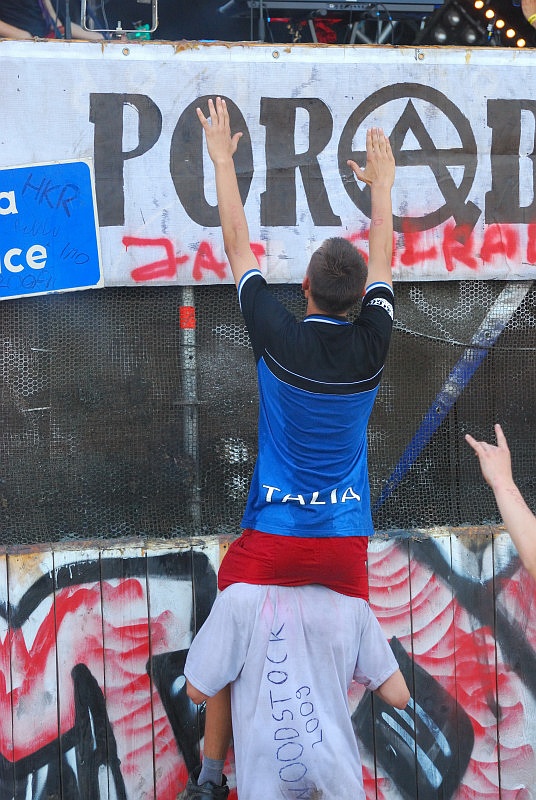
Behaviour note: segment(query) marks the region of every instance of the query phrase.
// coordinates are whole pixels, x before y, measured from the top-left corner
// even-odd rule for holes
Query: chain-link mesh
[[[163,537],[238,532],[256,452],[257,393],[253,358],[233,286],[185,288],[120,288],[3,301],[1,305],[0,332],[2,346],[0,402],[0,524],[3,544],[45,542],[68,538]],[[534,465],[536,294],[529,283],[475,282],[397,283],[396,325],[387,366],[369,428],[371,482],[376,530],[484,523],[499,520],[491,492],[481,479],[473,453],[462,438],[465,432],[490,440],[494,421],[501,421],[512,448],[515,477],[529,503],[536,508]],[[306,310],[299,285],[272,287],[276,293],[299,318]],[[185,330],[179,323],[179,308],[194,302],[198,328]]]

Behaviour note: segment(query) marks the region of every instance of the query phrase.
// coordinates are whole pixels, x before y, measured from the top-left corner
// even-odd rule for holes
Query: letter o
[[[304,747],[298,742],[286,742],[279,747],[276,752],[277,760],[285,762],[296,761],[303,753]]]
[[[277,741],[292,739],[299,737],[299,732],[294,728],[286,728],[279,728],[275,731],[274,736],[274,740]]]
[[[300,704],[300,714],[305,717],[305,716],[309,716],[313,713],[314,709],[314,708],[313,704],[307,701],[305,701]],[[308,710],[304,710],[304,707],[308,708],[306,709]]]
[[[307,773],[307,767],[301,762],[296,762],[292,764],[287,764],[280,768],[279,772],[279,776],[282,781],[291,783],[292,782],[296,782],[302,780]]]
[[[267,673],[267,679],[272,683],[277,685],[285,683],[289,675],[285,672],[276,670],[273,670]],[[270,676],[283,676],[280,680]]]

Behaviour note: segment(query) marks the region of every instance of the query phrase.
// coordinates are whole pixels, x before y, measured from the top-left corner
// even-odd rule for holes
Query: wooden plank
[[[191,547],[186,544],[182,547],[160,547],[148,556],[148,594],[149,598],[152,695],[154,738],[154,757],[156,781],[156,797],[163,800],[175,800],[178,792],[185,786],[189,772],[200,762],[200,734],[197,709],[187,697],[184,673],[184,665],[194,630],[194,597]]]
[[[503,533],[493,538],[496,621],[496,632],[498,643],[497,666],[497,687],[499,714],[498,719],[500,778],[501,791],[507,796],[511,793],[517,797],[533,795],[536,775],[536,583],[523,567],[508,534]]]
[[[146,562],[145,551],[138,547],[108,548],[101,553],[101,564],[105,691],[107,712],[110,725],[108,743],[108,760],[113,788],[119,800],[148,800],[155,797],[154,789],[153,738],[150,679],[147,670],[150,657],[149,638],[149,622]],[[123,779],[125,788],[123,792],[120,783]]]
[[[496,690],[496,657],[493,580],[492,543],[490,532],[481,532],[475,535],[468,533],[451,536],[452,564],[451,582],[455,600],[456,674],[456,688],[458,702],[472,721],[474,737],[470,760],[464,775],[460,795],[470,797],[499,797],[499,770],[497,752],[497,735],[498,713]]]
[[[60,551],[54,553],[54,572],[60,739],[62,785],[64,797],[89,797],[104,800],[109,798],[107,771],[107,742],[108,730],[104,689],[104,657],[100,570],[100,552],[96,549]]]
[[[203,546],[196,544],[192,549],[193,601],[194,608],[193,625],[194,634],[202,626],[209,613],[217,593],[217,574],[221,558],[226,550],[220,550],[220,544],[217,537],[206,540]],[[233,749],[231,744],[228,751],[224,769],[230,791],[228,800],[236,800],[237,796],[236,789],[236,778]],[[200,707],[198,724],[200,737],[204,732],[204,716],[202,707]]]
[[[450,800],[459,790],[472,752],[474,737],[470,719],[457,699],[456,660],[455,601],[452,588],[452,538],[446,532],[412,537],[410,553],[413,566],[411,583],[414,666],[414,696],[412,700],[415,716],[415,737],[417,745],[417,796],[423,800]]]
[[[8,591],[10,603],[11,657],[13,707],[13,744],[16,797],[40,796],[47,797],[61,796],[57,675],[56,658],[57,654],[53,583],[53,560],[51,552],[7,556]]]
[[[9,607],[7,568],[7,559],[5,555],[0,555],[0,644],[1,648],[0,677],[2,684],[0,699],[0,782],[8,796],[14,795],[15,779],[13,761],[13,737],[11,663],[10,652]]]
[[[407,728],[407,722],[401,723],[400,715],[375,696],[370,697],[367,692],[364,701],[367,705],[360,705],[353,716],[354,726],[358,735],[360,751],[363,759],[367,798],[380,798],[384,800],[400,800],[403,791],[410,797],[417,797],[415,746],[411,736],[400,737],[399,732]],[[393,648],[401,654],[403,661],[401,665],[411,692],[413,693],[411,608],[409,547],[407,539],[374,537],[370,541],[368,557],[371,607]],[[376,776],[375,785],[371,784],[369,777]]]

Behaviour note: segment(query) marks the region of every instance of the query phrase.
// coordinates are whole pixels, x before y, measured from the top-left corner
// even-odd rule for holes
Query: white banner
[[[364,164],[365,128],[380,125],[390,137],[398,166],[394,194],[396,280],[529,279],[536,277],[536,200],[534,194],[536,100],[532,99],[536,70],[534,52],[494,48],[399,48],[372,46],[164,43],[1,41],[2,98],[0,167],[85,159],[93,164],[100,232],[104,285],[189,285],[233,282],[221,245],[213,176],[195,111],[209,96],[224,95],[230,108],[233,130],[243,130],[236,160],[252,241],[262,269],[270,282],[301,282],[310,253],[327,237],[341,234],[367,250],[369,191],[356,182],[345,163],[350,157]],[[41,199],[44,208],[53,208],[57,200],[51,187]],[[1,199],[12,187],[0,184],[0,213],[7,211]],[[6,272],[4,243],[0,242],[0,271]],[[47,246],[45,229],[36,244]]]

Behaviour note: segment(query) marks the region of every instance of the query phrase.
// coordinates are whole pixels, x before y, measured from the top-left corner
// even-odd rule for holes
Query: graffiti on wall
[[[376,765],[383,764],[378,779],[377,797],[472,798],[504,798],[526,800],[533,797],[536,769],[534,724],[532,718],[536,701],[535,634],[532,610],[536,588],[520,563],[508,536],[479,531],[372,541],[370,554],[371,604],[389,638],[396,637],[415,710],[414,719],[403,725],[391,711],[399,727],[382,749],[382,731],[386,726],[384,713],[374,697],[376,727]],[[415,770],[405,768],[410,731],[415,742]],[[387,788],[392,781],[397,787],[395,794]],[[411,654],[411,669],[406,663]]]
[[[199,550],[183,547],[150,550],[131,546],[115,549],[8,554],[0,562],[1,661],[0,800],[148,800],[174,800],[201,753],[204,716],[186,697],[183,668],[192,635],[205,618],[215,597],[219,542]],[[532,606],[536,593],[506,534],[465,531],[374,537],[370,550],[371,602],[409,684],[413,698],[405,712],[395,711],[357,686],[350,696],[353,720],[363,759],[368,800],[457,798],[530,800],[535,779],[536,627]],[[226,768],[231,787],[235,786],[232,751]]]
[[[3,601],[0,608],[3,630],[1,674],[2,730],[0,736],[0,797],[4,800],[15,798],[82,800],[175,797],[178,779],[198,762],[202,722],[185,693],[182,669],[193,632],[206,617],[216,594],[216,574],[205,553],[187,550],[147,555],[131,547],[101,556],[97,551],[11,556],[2,561]]]

